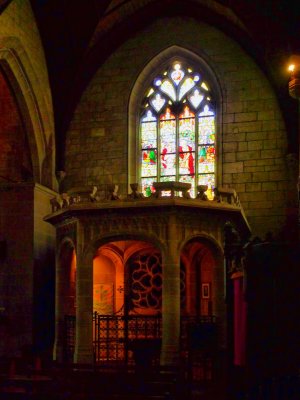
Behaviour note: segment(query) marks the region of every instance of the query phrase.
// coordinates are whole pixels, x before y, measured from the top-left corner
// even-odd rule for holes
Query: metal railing
[[[161,315],[102,315],[94,312],[93,317],[93,336],[94,358],[96,363],[115,363],[134,364],[136,361],[135,357],[138,355],[139,349],[148,347],[153,349],[152,357],[155,363],[158,360],[162,335],[162,322]],[[203,316],[199,317],[191,316],[182,316],[180,323],[180,345],[181,353],[187,355],[191,352],[196,352],[204,348],[208,353],[217,346],[216,331],[216,321],[214,316]],[[66,361],[72,362],[75,345],[75,316],[65,316],[65,350],[64,352]]]

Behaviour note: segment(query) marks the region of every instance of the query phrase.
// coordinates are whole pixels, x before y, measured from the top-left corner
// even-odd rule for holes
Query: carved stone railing
[[[155,193],[152,195],[157,198],[161,198],[167,196],[171,198],[177,197],[190,198],[190,194],[188,192],[191,188],[191,184],[182,182],[177,182],[173,181],[171,182],[155,182],[154,181],[153,186],[155,189]],[[169,192],[169,194],[164,196],[163,192]]]
[[[219,187],[214,190],[215,194],[214,202],[215,201],[217,201],[221,203],[225,203],[241,207],[241,204],[237,194],[235,190],[231,188],[227,188]]]
[[[106,185],[106,187],[88,186],[73,188],[66,193],[62,193],[51,199],[50,202],[52,206],[52,212],[67,208],[71,205],[85,203],[106,203],[112,201],[151,201],[161,199],[169,199],[180,198],[193,202],[221,203],[239,207],[241,207],[240,201],[236,192],[234,189],[220,187],[214,189],[214,198],[210,201],[206,195],[207,185],[201,185],[197,186],[197,194],[195,199],[190,196],[189,191],[191,187],[191,184],[182,182],[154,182],[153,185],[156,191],[146,198],[139,190],[139,185],[136,183],[130,184],[132,192],[126,196],[122,196],[118,194],[118,185],[112,184]]]

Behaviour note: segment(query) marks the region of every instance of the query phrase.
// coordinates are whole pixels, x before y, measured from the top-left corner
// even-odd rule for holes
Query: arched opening
[[[160,362],[161,339],[163,334],[162,317],[163,289],[164,283],[162,253],[158,246],[145,240],[135,240],[129,239],[116,240],[100,245],[93,260],[93,309],[94,313],[93,332],[94,350],[96,362],[101,363],[122,363],[133,364],[138,363],[141,354],[145,357],[149,357],[152,366]],[[221,250],[208,239],[197,237],[186,242],[181,251],[180,278],[181,309],[180,336],[180,346],[185,363],[191,353],[191,331],[200,325],[215,329],[214,334],[224,322],[225,314],[223,303],[223,278]],[[153,349],[145,355],[144,351],[149,348]],[[214,342],[215,351],[219,343]],[[216,324],[216,317],[222,322]]]
[[[215,186],[215,117],[213,101],[208,82],[203,78],[204,74],[179,58],[161,70],[148,88],[143,101],[140,124],[139,146],[141,150],[139,174],[143,193],[147,196],[154,192],[153,182],[180,181],[191,185],[190,195],[195,198],[195,188],[199,185],[207,186],[207,198],[212,199]]]
[[[94,329],[93,339],[96,362],[120,362],[133,363],[137,361],[138,347],[146,341],[156,345],[160,341],[161,333],[162,270],[160,250],[152,243],[140,240],[120,240],[107,243],[99,247],[93,261],[93,295]],[[157,362],[159,354],[155,354],[157,358]]]
[[[181,251],[181,268],[184,275],[184,280],[183,284],[186,286],[184,303],[182,299],[182,315],[204,316],[215,315],[220,316],[224,312],[220,308],[224,298],[224,292],[223,259],[221,249],[209,240],[202,237],[196,237],[186,242]]]
[[[221,185],[222,176],[221,147],[221,134],[222,98],[220,86],[215,74],[211,69],[204,55],[199,55],[181,47],[174,45],[164,50],[151,60],[139,75],[132,89],[129,102],[128,129],[128,183],[139,182],[146,195],[150,193],[152,181],[178,180],[192,184],[191,194],[194,195],[196,185],[207,185],[209,189],[208,197],[212,198],[211,190],[217,185]],[[169,138],[166,146],[166,137],[173,128],[174,141]],[[184,74],[176,81],[177,68]],[[150,153],[157,152],[156,164]],[[187,129],[190,133],[188,141],[188,147],[184,150],[187,140]],[[141,150],[145,158],[145,162],[141,161]],[[186,67],[181,70],[181,64]],[[157,140],[152,139],[156,134]]]
[[[189,367],[191,375],[194,380],[212,379],[215,367],[223,345],[219,339],[224,337],[225,314],[224,297],[224,289],[223,260],[221,250],[209,239],[202,237],[194,237],[185,243],[181,251],[181,263],[182,279],[185,289],[181,297],[181,335],[185,337],[187,346],[182,348],[183,352],[183,356]]]
[[[28,141],[24,125],[18,106],[17,102],[12,89],[1,67],[0,68],[0,127],[1,131],[0,148],[1,152],[0,165],[0,182],[12,182],[12,183],[32,181],[33,179],[33,168]]]
[[[196,240],[186,244],[182,252],[181,258],[186,272],[186,305],[184,310],[182,311],[189,315],[201,316],[208,315],[212,315],[213,311],[212,302],[213,289],[212,291],[213,274],[213,270],[215,267],[215,260],[210,248],[206,246],[203,242]]]

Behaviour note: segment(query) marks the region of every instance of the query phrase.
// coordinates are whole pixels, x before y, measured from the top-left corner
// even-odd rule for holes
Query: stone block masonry
[[[267,79],[251,58],[241,48],[238,44],[213,27],[188,18],[175,17],[158,20],[121,45],[99,69],[86,90],[76,111],[67,138],[66,168],[70,178],[69,185],[76,186],[89,182],[89,184],[110,183],[119,184],[119,193],[126,194],[129,181],[124,182],[124,177],[128,176],[128,135],[138,134],[138,125],[133,133],[128,130],[129,123],[128,106],[132,88],[146,65],[161,52],[173,45],[186,49],[203,58],[215,76],[215,81],[219,83],[219,88],[215,88],[215,93],[220,92],[220,96],[215,99],[219,103],[217,109],[219,114],[217,130],[217,153],[218,185],[235,188],[242,199],[242,204],[247,215],[254,234],[263,236],[269,229],[276,233],[281,227],[277,221],[282,221],[286,207],[284,195],[276,199],[266,194],[279,190],[279,181],[281,194],[287,191],[285,159],[287,148],[285,128],[276,97]],[[78,162],[79,154],[81,158],[95,161],[92,167],[84,162]],[[150,86],[157,70],[150,72],[149,81]],[[80,146],[74,141],[75,135],[80,137]],[[142,92],[136,95],[142,100],[146,93]],[[214,83],[205,78],[208,85],[212,87]],[[208,77],[207,71],[203,71],[203,76]],[[137,156],[135,160],[137,166],[139,161]],[[92,107],[88,106],[92,98]],[[139,108],[133,112],[139,114]],[[90,139],[95,140],[89,144]]]

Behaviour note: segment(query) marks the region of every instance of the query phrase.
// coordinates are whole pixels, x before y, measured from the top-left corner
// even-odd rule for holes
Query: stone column
[[[76,330],[74,362],[81,364],[92,364],[94,360],[93,351],[93,255],[91,252],[87,254],[83,254],[82,249],[83,246],[78,245],[77,248],[77,260],[76,283]]]
[[[289,69],[290,73],[290,77],[288,85],[289,93],[290,96],[298,101],[298,142],[300,139],[300,118],[299,120],[300,112],[300,55],[297,54],[292,56],[290,60],[291,64]],[[298,201],[298,216],[297,220],[298,226],[298,235],[297,240],[299,244],[300,238],[300,161],[299,163],[300,157],[300,147],[298,153],[296,160],[297,165],[298,163],[297,173],[298,171],[298,181],[297,185]]]
[[[61,252],[57,251],[56,256],[56,275],[55,280],[56,284],[55,289],[55,339],[53,351],[53,360],[54,360],[60,363],[64,361],[64,313],[64,288],[63,269],[61,263],[60,257],[60,253]]]
[[[298,194],[299,190],[300,176],[298,165],[298,158],[296,153],[288,153],[286,156],[286,160],[288,176],[287,196],[286,227],[286,238],[290,244],[296,244],[300,239],[300,204],[299,202],[300,198]],[[297,179],[298,181],[298,191],[297,188]]]
[[[180,256],[178,248],[178,241],[177,237],[175,215],[171,215],[168,222],[168,233],[167,248],[166,252],[163,256],[163,279],[162,302],[162,340],[161,365],[166,366],[176,366],[179,361],[180,335]]]

